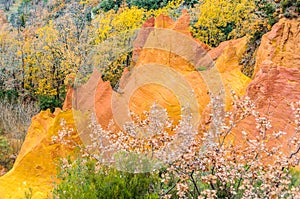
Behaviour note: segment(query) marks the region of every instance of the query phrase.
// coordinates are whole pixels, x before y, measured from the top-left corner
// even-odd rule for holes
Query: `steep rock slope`
[[[180,100],[183,98],[193,99],[188,102],[196,103],[193,113],[201,118],[203,112],[210,101],[208,93],[218,94],[219,90],[225,87],[226,93],[226,103],[229,107],[230,102],[229,91],[232,90],[241,95],[245,93],[246,86],[250,83],[250,79],[240,72],[240,68],[239,61],[246,47],[247,38],[242,38],[237,40],[224,42],[218,48],[214,49],[193,38],[188,30],[188,26],[189,16],[184,10],[182,15],[176,22],[166,16],[161,15],[156,18],[152,18],[146,21],[137,38],[134,44],[133,59],[136,63],[135,68],[131,71],[125,70],[121,79],[119,89],[119,93],[113,91],[108,82],[103,82],[99,73],[95,71],[87,83],[83,87],[73,90],[69,88],[68,101],[64,104],[70,108],[72,95],[74,102],[72,107],[83,112],[92,111],[97,115],[98,121],[103,127],[107,126],[110,120],[122,120],[119,124],[123,124],[128,116],[128,109],[133,112],[140,115],[144,110],[148,110],[155,100],[162,106],[166,108],[170,117],[176,122],[180,119],[180,108],[185,104]],[[190,95],[188,91],[194,92],[194,99]],[[172,85],[167,83],[173,81]]]
[[[271,121],[272,127],[267,133],[271,133],[274,131],[283,131],[288,134],[283,139],[277,142],[285,144],[285,148],[286,152],[290,153],[287,145],[289,138],[295,133],[295,119],[290,106],[290,103],[300,100],[300,19],[294,19],[290,20],[286,19],[281,19],[278,23],[273,26],[271,31],[263,36],[260,46],[257,53],[254,78],[247,88],[246,96],[247,95],[256,102],[257,107],[262,117],[265,116]],[[251,135],[255,136],[256,129],[253,129],[254,118],[249,118],[239,126],[240,129],[247,129]]]
[[[37,115],[32,119],[32,123],[28,130],[28,132],[24,143],[13,167],[10,171],[0,178],[0,198],[11,198],[18,199],[25,198],[25,192],[30,193],[30,189],[32,189],[32,198],[47,198],[50,191],[53,187],[53,182],[55,181],[56,171],[56,163],[59,157],[63,157],[67,154],[71,154],[72,148],[56,143],[52,143],[52,136],[57,135],[61,128],[61,120],[65,120],[70,128],[74,126],[72,111],[62,112],[58,108],[53,115],[48,111],[43,111]],[[74,134],[73,137],[75,142],[80,142],[77,135]]]

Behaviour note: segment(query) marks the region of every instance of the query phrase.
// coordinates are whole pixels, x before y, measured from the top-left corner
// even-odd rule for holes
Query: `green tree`
[[[166,6],[170,2],[172,1],[170,0],[127,0],[128,5],[131,6],[137,6],[139,8],[143,8],[147,10],[155,10]]]

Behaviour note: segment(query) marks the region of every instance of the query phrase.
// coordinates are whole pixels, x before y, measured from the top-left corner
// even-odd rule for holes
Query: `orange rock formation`
[[[288,132],[294,124],[287,124],[288,119],[292,120],[291,115],[286,102],[300,99],[299,47],[299,21],[293,20],[282,20],[273,27],[272,31],[264,36],[258,53],[254,79],[250,84],[250,80],[240,72],[239,60],[246,48],[246,38],[225,42],[215,49],[211,48],[192,38],[188,30],[188,16],[185,12],[182,17],[176,22],[167,17],[161,15],[156,19],[152,18],[146,22],[137,39],[134,54],[136,66],[133,71],[125,71],[120,84],[120,93],[114,92],[108,82],[103,82],[99,73],[95,71],[87,84],[74,90],[69,86],[66,101],[64,105],[65,112],[58,110],[53,114],[45,110],[33,118],[25,141],[12,170],[0,178],[0,198],[24,198],[24,194],[29,188],[33,188],[33,198],[48,198],[49,192],[53,187],[52,178],[56,173],[55,160],[71,152],[71,148],[66,148],[59,144],[52,144],[51,137],[59,132],[61,119],[65,119],[69,125],[75,127],[73,117],[76,112],[70,108],[83,111],[90,110],[96,113],[99,123],[106,126],[110,119],[114,118],[114,110],[124,109],[124,103],[118,103],[118,99],[123,100],[122,94],[126,95],[127,87],[139,85],[128,98],[128,109],[139,114],[156,100],[167,109],[170,115],[176,120],[180,119],[180,110],[181,102],[185,100],[178,97],[185,87],[175,89],[171,86],[163,86],[164,81],[169,80],[171,74],[180,74],[174,78],[174,84],[179,85],[177,80],[185,81],[185,85],[194,90],[197,111],[200,116],[209,101],[207,93],[209,85],[212,92],[216,92],[220,82],[212,82],[213,77],[209,70],[215,70],[214,73],[219,75],[227,94],[230,89],[241,95],[246,94],[258,102],[261,111],[265,111],[265,107],[269,107],[271,120],[278,126],[286,123]],[[249,120],[240,127],[244,128],[253,127],[253,121]],[[156,80],[150,84],[144,84],[143,79],[152,80]],[[140,84],[133,84],[130,78],[136,78]],[[73,137],[75,141],[80,142],[78,135],[74,133]],[[158,48],[162,44],[169,44],[169,48]],[[209,52],[200,51],[196,46],[200,46]],[[148,75],[142,72],[148,72],[152,69],[152,73]],[[227,96],[226,103],[230,105],[230,100]],[[214,68],[212,64],[212,60],[216,60]],[[202,70],[205,65],[205,70],[199,73],[198,69]],[[126,115],[126,111],[117,114]],[[212,59],[202,59],[208,56]],[[140,72],[136,76],[134,71]],[[181,96],[189,97],[185,94]]]
[[[288,140],[295,133],[295,126],[293,113],[289,104],[300,100],[300,27],[300,19],[294,19],[290,20],[286,19],[281,19],[278,23],[274,25],[271,31],[263,36],[260,46],[257,53],[254,78],[247,88],[246,95],[255,101],[259,112],[263,115],[267,116],[270,120],[273,128],[269,130],[269,134],[273,131],[283,131],[288,134],[279,142],[285,144],[286,152],[289,152],[287,144]],[[254,118],[249,118],[241,124],[239,128],[242,129],[247,129],[254,137],[256,130],[253,128]]]
[[[63,157],[72,153],[72,148],[66,147],[57,143],[52,143],[52,136],[57,135],[60,129],[60,123],[62,119],[69,122],[67,126],[74,127],[74,123],[72,111],[62,112],[58,108],[53,115],[48,111],[43,111],[33,118],[31,126],[29,127],[25,142],[23,144],[20,152],[13,167],[10,171],[0,178],[0,198],[8,198],[21,199],[25,198],[25,192],[30,193],[30,188],[33,192],[32,198],[34,199],[47,198],[51,196],[50,192],[53,188],[53,182],[55,181],[56,171],[56,163],[59,157]],[[77,135],[75,133],[73,137],[75,141],[80,142]]]

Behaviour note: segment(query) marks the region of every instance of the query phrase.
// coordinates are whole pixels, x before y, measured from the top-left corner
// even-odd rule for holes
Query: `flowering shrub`
[[[296,155],[299,151],[299,120],[300,102],[292,104],[292,108],[295,114],[295,125],[296,123],[295,135],[290,141],[293,149],[290,154],[283,153],[283,145],[274,146],[270,144],[282,137],[285,133],[280,131],[278,132],[267,132],[272,127],[267,117],[255,111],[255,106],[247,97],[241,101],[237,96],[233,95],[234,99],[233,106],[233,111],[226,113],[222,124],[215,133],[215,143],[209,146],[202,146],[196,143],[179,159],[169,165],[162,179],[166,186],[162,193],[166,198],[179,196],[181,198],[276,198],[295,198],[299,197],[299,184],[292,181],[293,168],[299,164],[299,159]],[[250,136],[247,132],[243,131],[243,138],[239,140],[239,143],[231,143],[228,137],[233,133],[233,129],[242,120],[250,116],[255,116],[256,120],[256,128],[258,132],[257,136]],[[209,137],[207,132],[202,139],[204,144]],[[214,118],[218,120],[222,120],[222,118]]]
[[[300,102],[292,103],[291,107],[295,117],[295,134],[289,141],[289,152],[284,151],[280,140],[286,133],[282,131],[274,132],[270,130],[272,126],[268,116],[256,111],[255,104],[247,97],[241,99],[233,93],[233,104],[230,112],[223,112],[223,106],[219,97],[212,97],[210,129],[204,124],[199,132],[194,131],[190,121],[191,116],[188,111],[182,111],[182,119],[178,125],[174,125],[167,116],[166,110],[154,104],[148,112],[142,117],[133,116],[133,121],[126,124],[123,131],[118,130],[111,125],[105,130],[92,119],[90,127],[91,131],[91,144],[85,147],[79,146],[83,157],[74,162],[65,160],[61,166],[61,172],[58,176],[63,182],[56,187],[54,193],[61,198],[78,198],[74,194],[78,192],[82,194],[93,193],[93,198],[100,198],[105,194],[112,194],[111,197],[122,197],[118,194],[122,193],[124,198],[139,197],[186,198],[300,198],[299,173],[295,167],[299,165],[300,139],[299,135],[300,125]],[[256,134],[249,134],[246,130],[241,132],[238,142],[234,142],[233,137],[238,135],[238,126],[240,122],[249,117],[255,117]],[[63,129],[55,140],[70,144],[66,139],[69,131]],[[109,192],[105,192],[103,186],[112,186]]]

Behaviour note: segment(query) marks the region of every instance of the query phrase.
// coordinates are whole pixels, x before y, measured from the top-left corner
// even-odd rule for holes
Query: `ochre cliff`
[[[166,16],[160,15],[156,19],[152,18],[146,21],[137,38],[134,44],[133,58],[136,64],[132,71],[125,71],[121,79],[119,89],[120,93],[113,92],[108,82],[103,82],[96,70],[86,85],[76,90],[75,98],[77,109],[84,111],[90,110],[95,111],[99,122],[102,126],[106,126],[111,119],[116,120],[127,117],[128,112],[122,112],[126,106],[131,111],[139,115],[150,107],[154,101],[167,109],[169,115],[176,123],[180,118],[181,107],[184,103],[179,99],[184,98],[188,98],[193,99],[188,91],[193,91],[195,99],[196,107],[194,110],[194,115],[198,114],[200,119],[202,114],[210,100],[208,92],[211,92],[216,95],[222,88],[226,90],[226,104],[230,105],[230,90],[234,90],[237,94],[244,94],[246,86],[250,83],[250,79],[240,72],[240,68],[239,61],[246,47],[247,39],[243,38],[237,40],[224,42],[218,48],[213,49],[199,41],[195,40],[188,31],[188,26],[189,16],[183,11],[183,15],[175,22],[170,18]],[[133,93],[126,92],[128,87],[132,88]],[[173,81],[174,86],[167,83]],[[128,100],[121,103],[124,98]],[[176,86],[176,82],[181,85]],[[89,106],[84,104],[89,102]]]
[[[151,18],[144,25],[136,41],[133,56],[136,66],[133,71],[125,70],[121,79],[119,93],[114,92],[109,83],[102,80],[100,74],[96,69],[87,84],[79,88],[73,89],[70,85],[64,106],[64,111],[56,110],[53,115],[48,111],[43,111],[33,118],[24,143],[12,170],[0,178],[0,198],[24,198],[26,190],[33,189],[33,198],[46,198],[50,196],[50,191],[53,187],[52,183],[55,179],[56,171],[55,161],[64,156],[72,153],[72,148],[56,143],[52,143],[52,136],[56,135],[61,128],[60,123],[62,119],[66,120],[68,125],[73,128],[77,127],[74,123],[74,109],[83,111],[90,110],[94,111],[100,124],[106,127],[110,120],[114,119],[114,109],[127,105],[132,112],[140,114],[155,101],[166,108],[169,114],[177,122],[180,118],[180,100],[174,91],[179,92],[170,87],[162,85],[160,79],[167,80],[174,77],[159,70],[153,70],[153,74],[133,73],[149,65],[155,67],[164,66],[166,69],[179,75],[176,81],[181,80],[186,82],[194,92],[196,101],[198,105],[197,110],[200,116],[204,112],[209,101],[208,90],[214,92],[214,86],[224,87],[226,92],[226,106],[230,108],[229,90],[233,90],[239,95],[248,95],[257,102],[259,111],[268,112],[276,130],[284,126],[289,138],[295,124],[287,122],[293,120],[288,103],[300,99],[300,76],[299,72],[300,60],[300,50],[299,21],[283,19],[273,27],[272,31],[264,36],[260,47],[257,53],[257,62],[255,66],[255,75],[252,81],[240,72],[239,61],[246,47],[247,39],[243,38],[222,43],[219,47],[214,49],[192,38],[188,30],[189,16],[185,13],[175,22],[170,18],[162,15],[155,19]],[[132,83],[131,78],[138,81],[142,78],[156,80],[151,84],[132,84],[139,87],[130,95],[128,104],[118,103],[117,99],[125,95],[126,87]],[[253,128],[253,117],[238,126],[239,129],[248,128]],[[208,79],[213,75],[208,70],[215,70],[214,73],[219,75],[218,83]],[[158,46],[170,40],[169,36],[174,36],[168,49]],[[74,133],[73,138],[75,142],[80,142],[79,136]],[[156,33],[159,37],[151,33],[156,28]],[[193,52],[191,56],[187,52]],[[181,42],[176,41],[179,37]],[[124,116],[127,112],[120,114]]]
[[[56,143],[52,143],[52,136],[56,136],[61,128],[60,122],[63,120],[67,121],[67,125],[70,127],[74,127],[74,123],[72,111],[62,112],[61,110],[57,109],[53,115],[48,111],[43,111],[37,115],[32,119],[32,123],[28,130],[25,142],[23,144],[20,152],[13,167],[10,171],[0,178],[0,198],[6,198],[21,199],[25,198],[25,193],[30,193],[30,189],[32,189],[32,199],[48,198],[53,187],[53,182],[55,181],[56,171],[56,164],[59,157],[63,157],[72,152],[72,148]],[[74,133],[73,137],[74,141],[79,142],[78,136]]]
[[[295,132],[295,119],[289,104],[300,100],[300,19],[294,19],[290,20],[286,19],[281,19],[278,23],[273,26],[271,31],[263,36],[261,43],[257,52],[255,72],[253,79],[247,88],[246,95],[250,97],[256,103],[257,109],[261,114],[261,116],[266,116],[271,121],[272,127],[268,132],[271,133],[274,131],[283,131],[287,133],[280,142],[284,144],[286,152],[290,152],[288,149],[287,143],[289,139]],[[247,129],[251,135],[255,136],[256,129],[253,125],[255,122],[254,118],[249,118],[240,124],[239,129]]]

